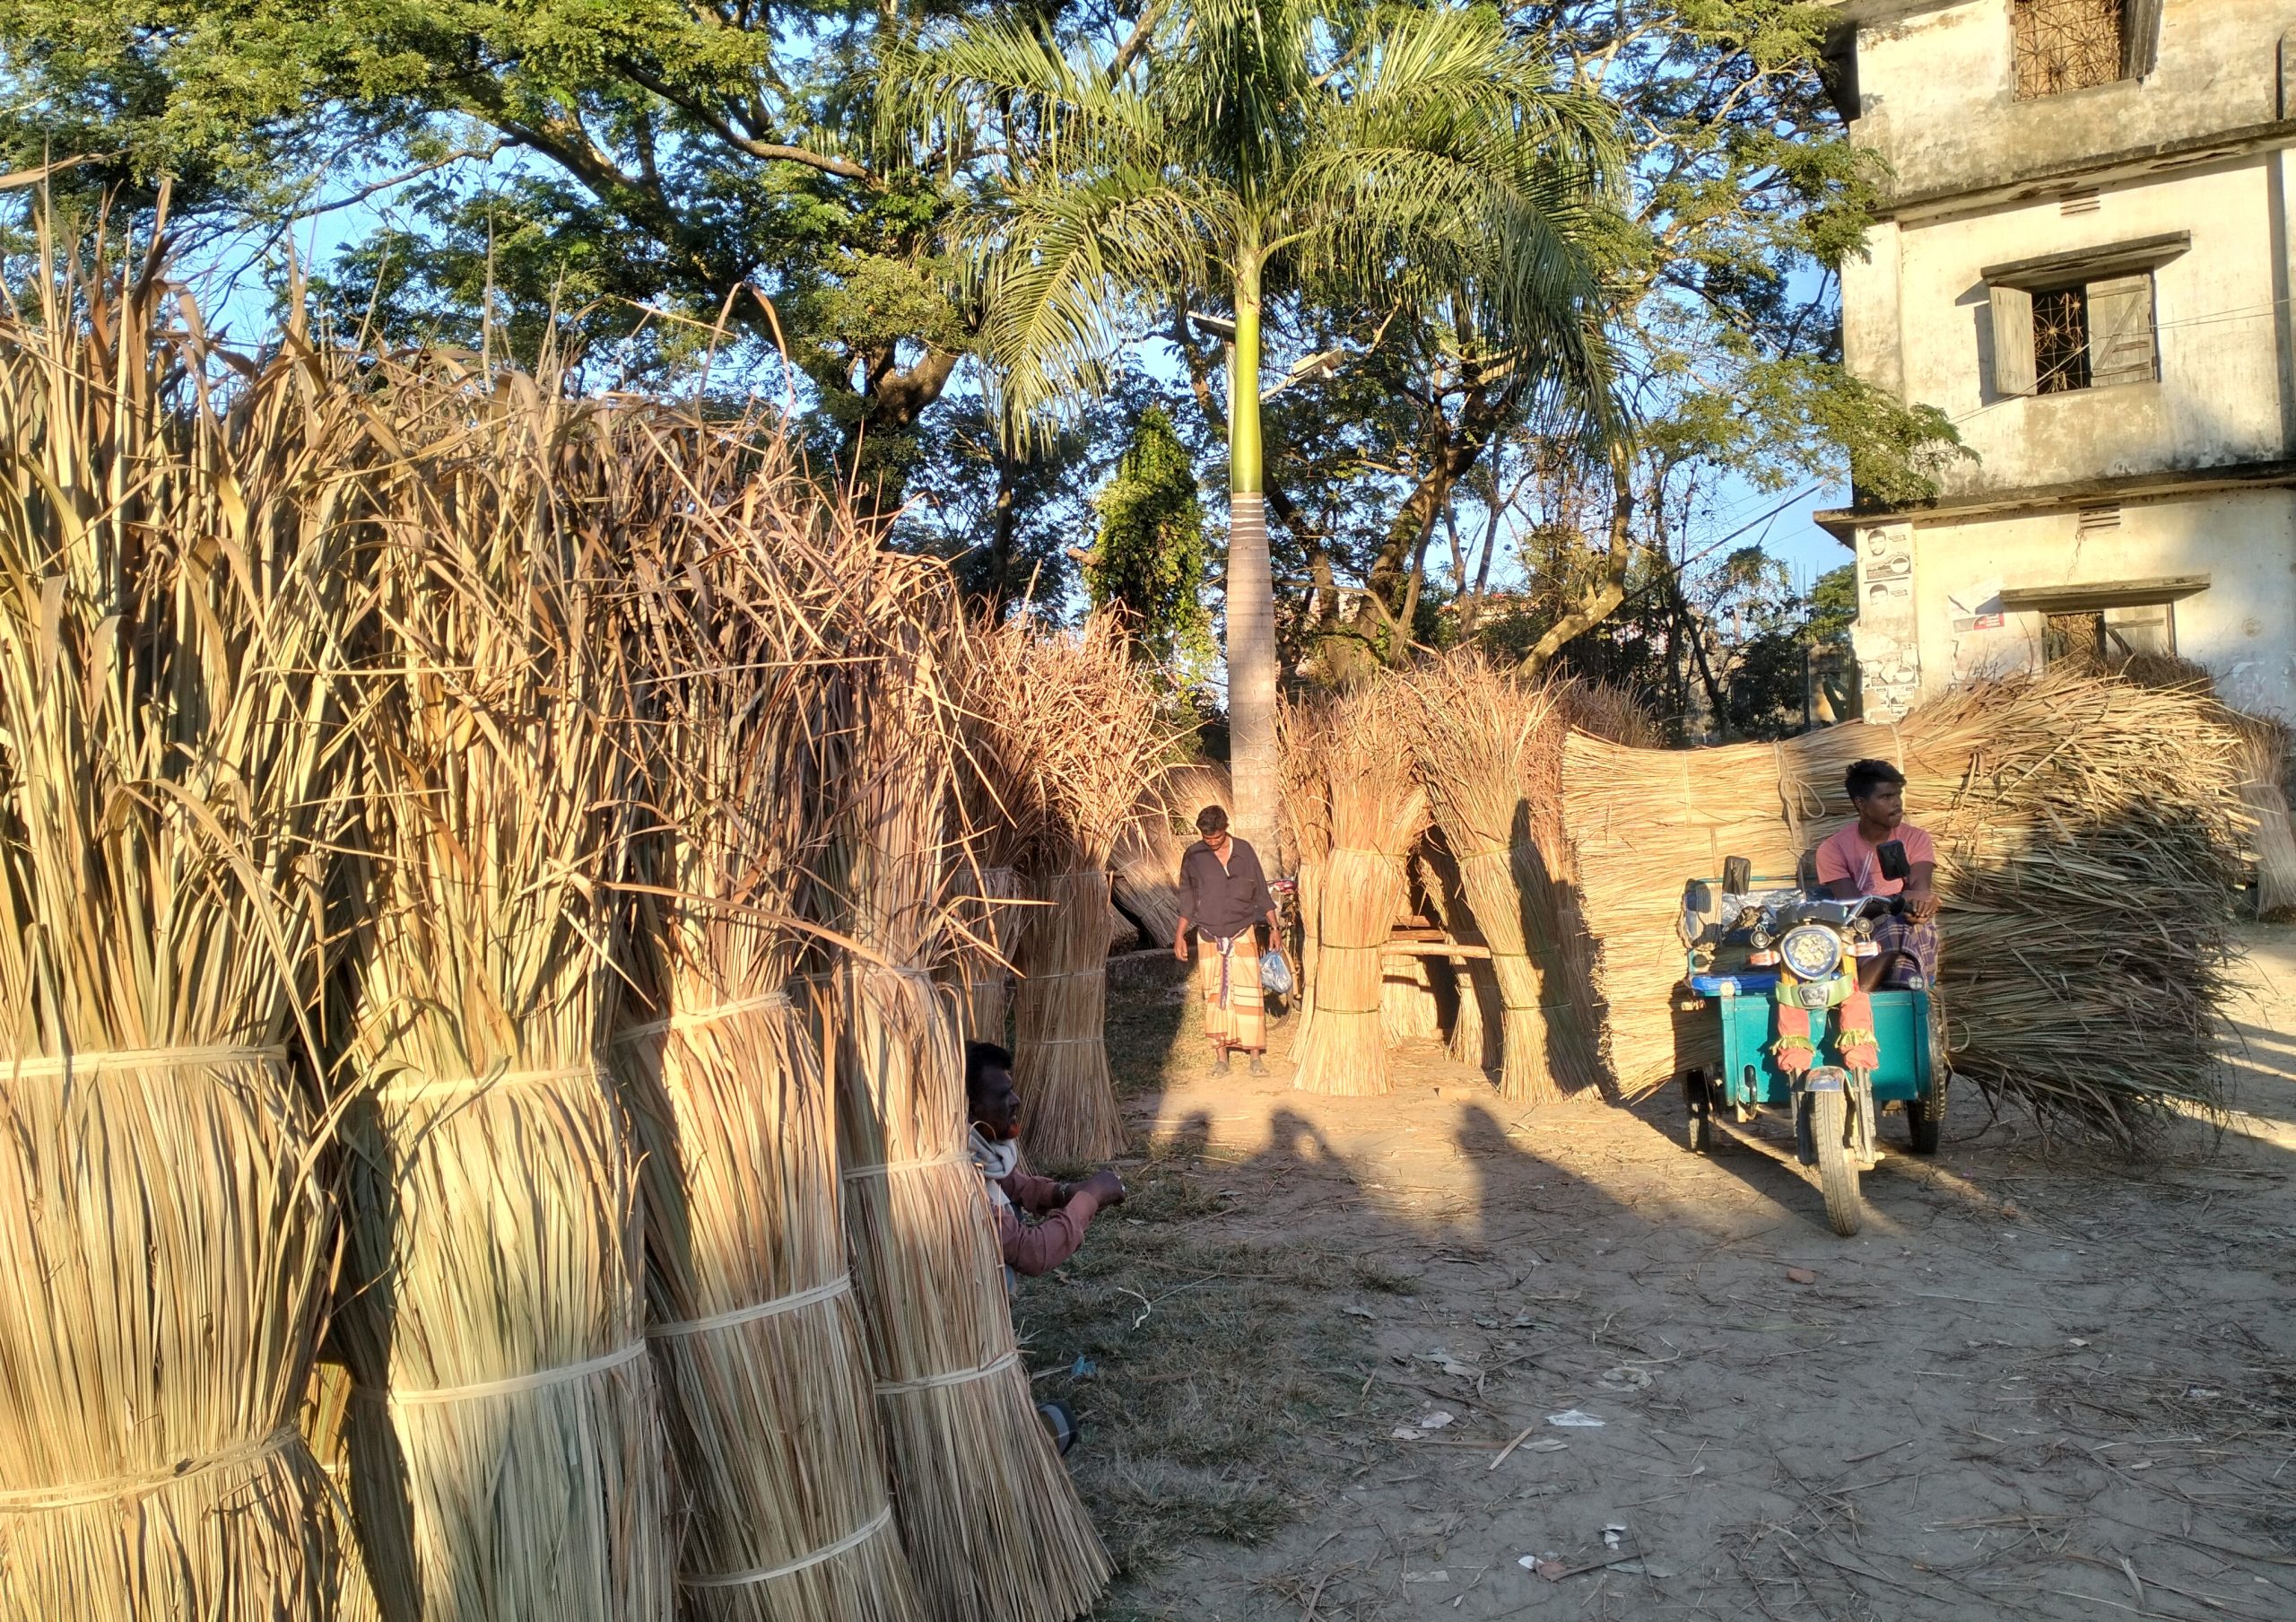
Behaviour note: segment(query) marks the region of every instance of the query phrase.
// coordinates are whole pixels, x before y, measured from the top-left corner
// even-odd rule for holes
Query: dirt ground
[[[1866,1181],[1866,1231],[1837,1239],[1778,1121],[1706,1158],[1684,1151],[1678,1097],[1625,1112],[1592,1101],[1524,1112],[1428,1043],[1398,1054],[1394,1093],[1336,1100],[1297,1092],[1280,1056],[1267,1079],[1211,1079],[1175,964],[1144,955],[1113,975],[1110,1051],[1144,1154],[1125,1166],[1135,1198],[1095,1224],[1083,1254],[1022,1295],[1022,1326],[1040,1393],[1070,1400],[1087,1428],[1072,1466],[1125,1573],[1098,1615],[1109,1618],[2296,1618],[2296,929],[2249,931],[2251,996],[2226,1058],[2238,1083],[2236,1130],[2180,1128],[2161,1158],[2135,1169],[1993,1117],[1974,1086],[1957,1091],[1937,1159],[1892,1152]],[[1557,1426],[1573,1409],[1601,1425]]]

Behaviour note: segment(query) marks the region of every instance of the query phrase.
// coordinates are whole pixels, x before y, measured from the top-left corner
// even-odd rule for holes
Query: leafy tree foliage
[[[1215,653],[1203,595],[1207,552],[1205,523],[1195,467],[1165,409],[1153,406],[1142,415],[1115,475],[1095,500],[1100,523],[1097,544],[1083,562],[1083,574],[1093,605],[1120,606],[1144,657],[1173,672],[1180,686],[1200,685]]]

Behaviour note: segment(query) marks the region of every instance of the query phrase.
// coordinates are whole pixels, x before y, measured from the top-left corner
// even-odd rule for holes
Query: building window
[[[2122,77],[2125,54],[2123,0],[2012,0],[2011,11],[2017,97],[2021,100],[2035,99],[2111,83]]]
[[[2069,286],[2034,290],[1996,284],[1991,288],[1996,392],[2004,396],[2049,395],[2158,380],[2159,377],[2152,276],[2148,274],[2109,277]]]
[[[2152,657],[2173,658],[2176,652],[2172,604],[2164,602],[2048,614],[2044,618],[2042,645],[2044,662],[2116,666],[2130,658]]]

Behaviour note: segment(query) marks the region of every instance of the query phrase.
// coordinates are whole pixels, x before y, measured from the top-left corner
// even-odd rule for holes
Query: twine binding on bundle
[[[196,1047],[76,1051],[68,1054],[25,1056],[8,1060],[6,1075],[14,1079],[66,1076],[77,1071],[131,1068],[178,1068],[239,1063],[261,1063],[283,1069],[286,1060],[284,1047],[274,1045],[251,1046],[214,1045]]]
[[[691,1589],[717,1589],[746,1586],[791,1575],[856,1549],[891,1524],[893,1510],[889,1499],[885,1505],[858,1529],[826,1547],[775,1567],[755,1569],[742,1573],[678,1579],[680,1587]]]
[[[879,1395],[894,1395],[964,1384],[994,1375],[1017,1365],[1020,1359],[1020,1351],[1016,1348],[978,1367],[945,1373],[893,1382],[877,1382],[875,1388]]]
[[[629,1026],[617,1033],[613,1039],[618,1045],[672,1031],[697,1028],[743,1013],[764,1008],[790,1007],[786,990],[778,990],[674,1015],[669,1016]]]
[[[368,1386],[356,1387],[355,1394],[368,1401],[399,1408],[436,1405],[502,1396],[571,1382],[636,1360],[647,1350],[643,1339],[617,1350],[575,1364],[524,1375],[458,1386],[407,1391],[396,1388],[380,1391]]]
[[[253,1462],[300,1442],[300,1434],[291,1425],[202,1460],[180,1461],[171,1469],[40,1487],[0,1491],[0,1514],[50,1511],[143,1496],[181,1480],[239,1464]]]
[[[648,1326],[645,1332],[650,1338],[672,1338],[703,1333],[733,1327],[803,1309],[835,1299],[852,1291],[850,1274],[841,1274],[827,1283],[749,1306],[700,1319],[674,1321]]]
[[[508,1070],[460,1077],[430,1077],[389,1082],[376,1091],[379,1100],[396,1103],[417,1102],[430,1096],[451,1096],[462,1093],[550,1084],[599,1075],[594,1064],[578,1065],[517,1071]]]

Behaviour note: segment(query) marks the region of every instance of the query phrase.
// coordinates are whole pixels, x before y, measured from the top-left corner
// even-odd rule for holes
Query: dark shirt
[[[1248,842],[1231,836],[1225,870],[1218,855],[1201,841],[1191,845],[1183,856],[1179,876],[1181,914],[1205,935],[1218,940],[1240,937],[1273,909],[1274,904],[1257,855]]]

